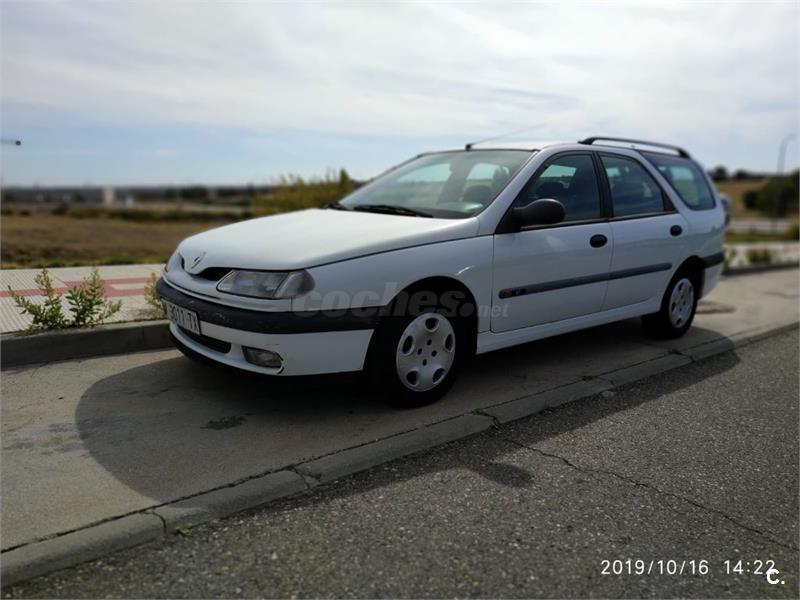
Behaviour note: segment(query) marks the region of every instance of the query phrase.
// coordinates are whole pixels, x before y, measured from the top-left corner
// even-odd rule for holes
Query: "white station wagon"
[[[419,406],[444,395],[468,356],[640,315],[648,332],[661,337],[681,337],[691,325],[699,298],[715,286],[723,266],[724,211],[704,170],[681,148],[652,142],[592,137],[577,143],[535,144],[522,148],[477,147],[422,154],[382,174],[341,200],[328,206],[240,222],[186,238],[171,257],[157,286],[177,346],[187,355],[258,373],[287,376],[364,370],[400,406]]]

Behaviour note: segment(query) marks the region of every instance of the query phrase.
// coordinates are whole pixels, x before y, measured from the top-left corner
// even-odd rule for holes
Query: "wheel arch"
[[[703,260],[696,255],[692,255],[682,262],[680,266],[676,269],[675,273],[684,272],[689,273],[695,277],[695,280],[698,286],[697,293],[698,299],[702,293],[704,287],[705,269],[705,264]]]
[[[448,292],[457,292],[463,295],[463,299],[458,306],[471,305],[472,309],[468,314],[459,316],[467,323],[465,329],[468,335],[470,354],[474,353],[477,342],[479,305],[471,289],[463,282],[449,276],[431,276],[412,282],[397,293],[387,305],[390,309],[394,308],[402,297],[417,292],[432,292],[438,295]]]

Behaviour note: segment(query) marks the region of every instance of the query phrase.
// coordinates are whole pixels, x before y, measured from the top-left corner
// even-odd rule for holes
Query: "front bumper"
[[[302,312],[264,312],[229,307],[203,300],[182,292],[160,278],[155,289],[160,298],[197,313],[200,325],[201,336],[195,335],[170,322],[170,331],[179,342],[198,354],[222,364],[254,372],[273,375],[305,375],[357,371],[363,368],[371,337],[377,320],[377,316],[360,316],[347,311],[306,313]],[[271,368],[255,365],[245,359],[243,347],[270,350],[279,354],[283,360],[281,368]]]

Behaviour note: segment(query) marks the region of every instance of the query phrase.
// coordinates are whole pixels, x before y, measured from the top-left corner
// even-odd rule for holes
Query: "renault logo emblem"
[[[190,268],[193,269],[200,263],[205,256],[207,252],[204,252],[194,258],[193,260]]]

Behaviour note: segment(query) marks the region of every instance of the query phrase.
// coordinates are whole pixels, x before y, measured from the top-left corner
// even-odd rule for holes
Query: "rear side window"
[[[560,201],[565,207],[565,222],[600,219],[600,197],[596,174],[592,158],[589,154],[572,154],[555,157],[539,175],[528,182],[516,200],[518,207],[539,199],[548,198]]]
[[[636,160],[614,156],[603,155],[601,157],[610,187],[613,206],[613,213],[615,217],[624,217],[665,212],[664,198],[660,187],[645,169]]]
[[[687,159],[657,153],[643,152],[642,154],[657,168],[689,208],[695,210],[712,209],[715,205],[714,196],[703,173],[696,163]]]

